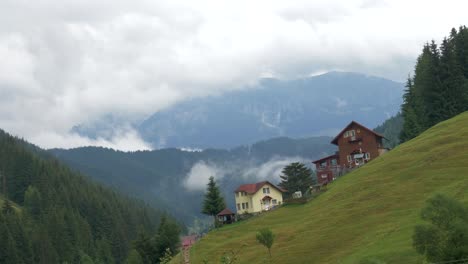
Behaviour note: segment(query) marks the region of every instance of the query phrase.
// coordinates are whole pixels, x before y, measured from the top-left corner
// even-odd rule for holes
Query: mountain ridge
[[[404,84],[383,78],[348,72],[330,72],[322,75],[290,80],[283,80],[271,78],[259,80],[257,84],[247,88],[230,91],[220,94],[186,100],[164,109],[133,125],[135,129],[145,142],[149,142],[155,149],[171,147],[200,149],[213,148],[231,148],[256,142],[270,138],[283,136],[297,138],[316,136],[330,136],[338,132],[340,128],[352,119],[356,119],[370,127],[375,127],[386,119],[396,114],[401,107]],[[112,135],[112,129],[123,121],[109,116],[93,124],[75,126],[72,131],[84,136],[95,137]]]

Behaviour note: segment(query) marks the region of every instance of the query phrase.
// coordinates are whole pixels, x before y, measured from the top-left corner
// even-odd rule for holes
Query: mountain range
[[[155,148],[166,148],[170,147],[200,149],[213,148],[231,148],[241,145],[253,144],[258,141],[281,136],[300,138],[323,135],[331,137],[352,119],[371,127],[375,127],[399,111],[402,100],[404,84],[382,78],[355,73],[341,72],[330,72],[325,74],[301,79],[285,80],[270,78],[261,80],[254,86],[221,94],[184,101],[155,113],[143,121],[133,124],[133,128],[148,142]],[[73,131],[83,136],[94,138],[112,136],[112,129],[121,121],[111,115],[91,124],[82,124],[74,127]]]

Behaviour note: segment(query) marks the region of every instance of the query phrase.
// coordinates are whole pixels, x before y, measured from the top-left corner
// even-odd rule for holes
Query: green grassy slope
[[[364,260],[375,260],[367,263],[419,263],[423,260],[412,248],[412,235],[415,224],[419,223],[419,212],[427,199],[437,193],[444,193],[468,203],[468,112],[437,125],[416,138],[400,146],[331,184],[328,191],[306,205],[287,206],[244,222],[240,222],[211,232],[191,249],[191,263],[201,263],[207,259],[211,263],[218,263],[223,252],[246,245],[241,251],[238,263],[262,263],[268,252],[255,241],[255,232],[262,227],[269,227],[278,235],[272,249],[274,263],[359,263]]]

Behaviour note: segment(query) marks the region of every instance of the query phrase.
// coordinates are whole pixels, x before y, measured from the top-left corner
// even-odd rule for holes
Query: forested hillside
[[[398,113],[398,114],[388,119],[380,125],[373,130],[385,136],[384,145],[388,148],[393,148],[398,145],[401,141],[400,140],[400,135],[402,130],[403,124],[403,117],[401,113]]]
[[[156,233],[160,219],[161,213],[152,209],[141,202],[124,197],[109,189],[92,182],[85,177],[72,171],[53,158],[43,158],[49,155],[31,145],[0,130],[0,159],[1,189],[0,203],[1,207],[0,218],[0,263],[122,263],[131,248],[131,241],[137,238],[137,233],[150,236]]]
[[[102,148],[90,147],[67,150],[56,149],[49,151],[74,168],[90,176],[103,183],[117,188],[133,196],[137,196],[156,206],[163,206],[169,210],[189,225],[196,216],[201,216],[201,206],[203,194],[209,176],[215,176],[222,190],[228,204],[233,209],[234,201],[233,190],[239,185],[248,182],[254,182],[263,180],[267,178],[274,181],[279,181],[279,173],[284,166],[293,161],[301,161],[310,165],[312,160],[335,151],[335,146],[330,144],[331,138],[327,137],[314,137],[301,139],[277,138],[259,142],[252,145],[238,147],[230,150],[212,149],[190,152],[177,149],[166,149],[150,151],[124,152]]]
[[[404,103],[402,107],[402,112],[404,119],[404,123],[403,130],[401,134],[401,140],[406,141],[415,137],[433,125],[452,117],[464,111],[468,110],[468,29],[465,25],[457,29],[453,28],[448,38],[444,38],[441,44],[437,45],[434,41],[425,45],[423,49],[422,54],[418,57],[415,69],[414,76],[407,80],[406,89],[404,96]]]

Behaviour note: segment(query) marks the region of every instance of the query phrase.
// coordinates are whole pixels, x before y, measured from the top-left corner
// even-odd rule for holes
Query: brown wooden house
[[[387,149],[384,148],[383,143],[384,136],[354,121],[352,121],[333,139],[331,143],[337,145],[339,150],[333,155],[314,161],[316,168],[318,183],[322,184],[330,182],[347,171],[363,165],[373,159],[386,152]]]

